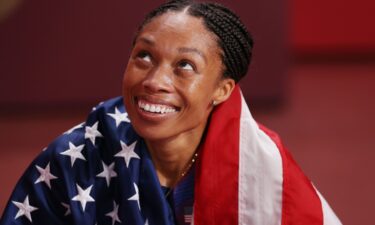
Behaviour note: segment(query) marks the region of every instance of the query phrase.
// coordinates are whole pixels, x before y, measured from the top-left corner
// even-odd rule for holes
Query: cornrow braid
[[[224,6],[217,3],[200,3],[190,0],[173,0],[165,3],[149,13],[139,28],[137,34],[141,31],[143,27],[156,17],[170,11],[175,11],[177,12],[185,10],[190,15],[195,17],[202,18],[207,29],[216,35],[218,44],[222,50],[222,60],[225,67],[223,74],[224,77],[232,78],[237,82],[247,74],[248,68],[251,60],[253,44],[253,40],[244,25],[236,14]]]

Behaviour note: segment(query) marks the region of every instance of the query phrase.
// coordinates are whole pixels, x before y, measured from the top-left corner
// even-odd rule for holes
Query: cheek
[[[138,72],[133,65],[132,67],[132,63],[131,65],[130,62],[124,74],[123,79],[123,91],[127,91],[129,90],[126,90],[131,88],[138,83],[141,78],[141,74],[139,70]]]
[[[210,104],[212,97],[213,93],[213,89],[211,85],[210,84],[200,83],[194,83],[196,84],[189,85],[189,87],[186,91],[187,95],[185,95],[185,100],[192,113],[197,114],[198,114],[198,116],[206,114],[210,109]]]

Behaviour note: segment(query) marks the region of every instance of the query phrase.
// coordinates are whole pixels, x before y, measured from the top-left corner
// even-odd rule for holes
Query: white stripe
[[[322,205],[323,215],[323,224],[326,225],[342,225],[341,221],[338,218],[333,211],[324,198],[316,188],[314,187],[320,199]]]
[[[280,153],[277,147],[270,137],[263,132],[252,117],[244,98],[242,96],[242,103],[240,127],[240,147],[239,158],[240,162],[239,171],[239,201],[238,205],[239,215],[239,224],[244,225],[281,225],[282,195],[282,161]]]

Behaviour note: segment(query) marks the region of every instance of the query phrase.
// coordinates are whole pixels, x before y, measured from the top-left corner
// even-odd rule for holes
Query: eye
[[[185,70],[189,70],[193,71],[194,69],[194,65],[187,61],[181,61],[178,66],[182,69]]]
[[[148,52],[144,51],[142,51],[137,54],[137,58],[138,58],[146,62],[151,62],[151,56]]]

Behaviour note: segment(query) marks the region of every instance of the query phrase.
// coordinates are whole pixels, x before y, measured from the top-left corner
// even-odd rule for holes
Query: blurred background
[[[276,0],[258,1],[223,0],[219,1],[236,11],[247,25],[255,40],[254,58],[248,76],[241,84],[247,100],[256,119],[279,133],[301,167],[325,197],[344,224],[373,224],[373,217],[375,197],[374,162],[375,106],[374,102],[375,92],[375,2],[370,0],[327,0],[304,1],[296,0],[280,1]],[[131,47],[132,36],[145,14],[159,4],[162,0],[112,1],[105,4],[101,1],[47,1],[0,0],[0,212],[1,214],[16,182],[33,158],[52,140],[66,130],[83,121],[90,110],[98,102],[121,94],[121,81]]]

